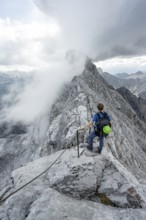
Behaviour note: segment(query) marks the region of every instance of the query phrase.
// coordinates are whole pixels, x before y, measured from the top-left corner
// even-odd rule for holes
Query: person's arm
[[[78,130],[86,130],[91,127],[93,126],[93,122],[91,121],[89,122],[88,123],[88,124]]]
[[[93,126],[94,125],[96,125],[94,124],[98,122],[98,116],[99,115],[95,114],[92,116],[92,120],[86,125],[86,128],[89,128]]]
[[[93,121],[88,122],[88,124],[84,127],[80,129],[82,130],[87,130],[87,129],[92,127],[97,120],[97,114],[95,114],[92,118],[91,120]]]
[[[85,130],[93,126],[93,122],[91,120],[84,128]]]

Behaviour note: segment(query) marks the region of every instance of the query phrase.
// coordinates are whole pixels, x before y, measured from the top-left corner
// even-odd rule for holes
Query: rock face
[[[0,210],[0,218],[5,220],[10,219],[40,219],[102,219],[113,219],[117,220],[124,219],[127,215],[128,219],[145,219],[146,215],[145,210],[141,209],[145,202],[143,198],[146,193],[143,189],[144,186],[129,173],[113,156],[108,150],[105,146],[105,148],[102,155],[98,155],[95,157],[86,157],[84,154],[78,159],[76,149],[66,150],[62,157],[48,172],[14,195],[10,197]],[[60,151],[50,156],[41,158],[32,162],[27,164],[27,165],[12,172],[12,176],[14,181],[14,184],[12,188],[9,192],[20,187],[25,183],[29,181],[38,174],[47,168],[61,153]],[[101,203],[103,196],[109,198],[110,203],[106,206]],[[138,208],[132,210],[124,209],[124,207]]]
[[[139,118],[146,123],[146,100],[141,98],[142,97],[137,97],[130,92],[127,88],[123,87],[122,87],[118,89],[117,90],[130,105],[136,113]]]
[[[127,75],[124,76],[126,77],[121,77],[121,75],[114,75],[114,76],[108,73],[104,72],[101,74],[104,79],[108,82],[108,84],[112,86],[116,89],[121,87],[125,87],[130,90],[133,94],[140,97],[144,99],[146,99],[146,74],[139,71],[139,72],[133,74]]]
[[[24,184],[31,180],[49,167],[63,151],[61,150],[67,148],[62,156],[46,173],[18,192],[7,199],[0,207],[0,220],[27,219],[27,220],[36,219],[60,219],[113,219],[117,220],[134,219],[146,220],[146,162],[145,158],[146,144],[146,125],[137,117],[136,113],[129,104],[118,92],[108,85],[98,72],[94,64],[89,60],[86,64],[85,69],[81,75],[75,76],[70,84],[64,86],[60,95],[52,107],[51,111],[45,120],[49,120],[46,135],[39,135],[38,129],[42,130],[40,121],[30,128],[25,134],[16,134],[12,137],[11,135],[0,139],[1,171],[1,185],[0,198],[3,199]],[[103,102],[106,110],[112,118],[112,132],[104,142],[104,148],[101,155],[93,157],[86,157],[83,147],[80,150],[81,156],[77,159],[76,140],[76,130],[87,123],[93,114],[97,111],[96,106],[98,102]],[[86,133],[80,132],[79,139],[79,143],[86,143],[86,139],[88,135],[88,130]],[[95,141],[94,148],[98,145]]]

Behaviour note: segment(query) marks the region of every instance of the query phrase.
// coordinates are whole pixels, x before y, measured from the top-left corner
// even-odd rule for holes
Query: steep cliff
[[[146,123],[146,100],[141,98],[142,97],[138,97],[132,94],[127,88],[123,87],[122,87],[118,89],[117,90],[130,105],[136,113],[139,118],[144,122]]]

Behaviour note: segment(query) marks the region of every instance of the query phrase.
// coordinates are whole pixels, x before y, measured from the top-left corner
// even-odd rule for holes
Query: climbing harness
[[[57,158],[49,167],[37,176],[30,181],[19,188],[6,197],[0,201],[0,205],[1,205],[10,197],[22,189],[26,186],[28,185],[38,178],[50,169],[58,160],[64,153],[66,150],[65,148],[64,150]]]

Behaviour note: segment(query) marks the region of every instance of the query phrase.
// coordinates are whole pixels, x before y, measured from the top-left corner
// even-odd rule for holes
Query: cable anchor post
[[[77,129],[77,154],[78,158],[80,158],[79,149],[79,131]]]

